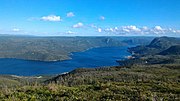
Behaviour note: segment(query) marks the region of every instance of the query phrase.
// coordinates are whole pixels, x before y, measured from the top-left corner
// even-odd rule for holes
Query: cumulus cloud
[[[161,26],[155,26],[154,29],[160,31],[162,31],[163,30]]]
[[[118,27],[113,28],[116,30],[118,30]]]
[[[103,29],[98,27],[99,26],[95,26],[93,23],[92,25],[91,23],[90,28],[97,29],[95,30],[100,33],[104,30]]]
[[[67,12],[67,17],[74,17],[75,16],[73,12],[69,12],[68,14]]]
[[[105,31],[108,32],[114,32],[114,29],[112,28],[106,28]]]
[[[74,28],[80,28],[84,26],[83,23],[80,22],[72,26]]]
[[[98,28],[98,32],[101,33],[102,31],[102,29],[100,28]]]
[[[133,32],[137,32],[142,31],[140,29],[133,25],[129,25],[131,26],[125,26],[121,27],[123,28],[123,30],[130,32],[129,31]]]
[[[41,20],[46,21],[57,22],[61,21],[61,17],[60,16],[52,15],[47,15],[49,16],[45,16],[41,17]]]
[[[141,31],[141,29],[136,26],[132,25],[128,26],[123,26],[119,27],[109,28],[104,29],[105,32],[110,33],[118,34],[122,34],[125,35],[123,34],[134,33],[140,33]]]
[[[66,34],[75,34],[75,32],[69,31],[67,31]]]
[[[100,16],[99,20],[100,19],[101,20],[105,20],[105,17],[104,16]]]
[[[165,33],[166,30],[164,29],[160,26],[155,26],[153,30],[152,28],[152,32],[154,32],[156,34],[161,34]]]
[[[179,33],[180,35],[180,30],[176,30],[171,28],[162,28],[161,26],[157,26],[150,28],[146,27],[148,26],[138,27],[134,25],[129,25],[131,26],[124,26],[111,28],[107,28],[101,29],[101,32],[103,32],[103,31],[107,33],[109,33],[121,35],[158,35],[156,34],[161,35],[162,35],[174,34],[172,33],[177,34]]]
[[[17,28],[13,28],[12,31],[15,32],[19,32],[21,30]]]
[[[148,30],[150,29],[146,26],[144,26],[143,25],[142,30],[146,31],[144,30]]]

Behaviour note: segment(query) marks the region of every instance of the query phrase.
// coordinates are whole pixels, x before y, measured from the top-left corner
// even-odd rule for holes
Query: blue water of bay
[[[70,57],[73,59],[68,60],[53,62],[32,61],[30,60],[12,59],[0,59],[0,74],[16,75],[23,76],[45,75],[58,74],[71,71],[77,68],[95,68],[105,66],[112,66],[119,65],[116,61],[116,60],[120,60],[126,58],[124,57],[129,55],[131,54],[127,52],[127,46],[122,46],[124,47],[105,47],[89,49],[89,50],[82,52],[76,52],[71,54],[74,54]]]

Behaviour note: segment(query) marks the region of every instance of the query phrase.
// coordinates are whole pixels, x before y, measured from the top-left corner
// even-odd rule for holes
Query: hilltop
[[[154,39],[154,41],[153,39],[149,45],[142,46],[142,45],[130,48],[129,49],[130,52],[135,54],[138,55],[147,55],[151,54],[151,55],[160,53],[161,52],[171,47],[171,46],[180,45],[180,38],[166,37],[158,37]]]
[[[118,63],[126,65],[128,64],[130,65],[135,63],[144,64],[159,64],[180,63],[180,59],[179,61],[180,55],[180,46],[179,48],[180,42],[180,38],[166,37],[157,37],[159,38],[155,38],[149,45],[138,46],[130,48],[129,49],[129,53],[130,51],[133,55],[131,56],[135,58],[131,59],[130,59],[126,61],[121,61]]]

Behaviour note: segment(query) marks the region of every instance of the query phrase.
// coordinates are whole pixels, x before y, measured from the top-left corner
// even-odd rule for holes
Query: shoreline
[[[82,53],[80,52],[75,52],[71,53],[71,59],[66,60],[58,61],[37,61],[32,60],[17,59],[17,61],[19,60],[19,62],[16,62],[16,58],[6,58],[4,59],[6,60],[2,60],[2,65],[3,63],[3,62],[7,61],[8,63],[6,64],[10,63],[9,67],[13,67],[13,65],[11,65],[11,61],[13,64],[20,63],[26,63],[27,60],[27,63],[27,64],[31,64],[32,61],[33,63],[32,64],[39,64],[38,62],[42,63],[43,65],[45,62],[45,65],[38,67],[35,65],[32,65],[35,67],[33,68],[37,67],[36,69],[39,70],[43,69],[44,66],[44,68],[45,69],[50,69],[52,68],[53,70],[53,64],[54,66],[60,68],[57,70],[61,69],[59,72],[56,72],[52,74],[51,72],[50,73],[46,73],[46,72],[45,73],[41,72],[35,73],[33,72],[29,75],[28,73],[27,75],[25,74],[20,73],[20,75],[18,72],[18,74],[12,70],[11,70],[12,72],[7,73],[9,74],[4,74],[7,72],[5,71],[1,73],[3,74],[0,74],[1,75],[10,75],[25,76],[40,76],[45,75],[46,77],[46,74],[49,75],[57,75],[61,74],[65,72],[69,72],[77,68],[85,68],[83,67],[89,68],[107,67],[112,66],[119,66],[119,64],[115,61],[118,59],[125,58],[125,56],[123,54],[121,55],[115,54],[116,57],[117,55],[120,57],[118,58],[114,58],[114,63],[111,65],[112,64],[98,65],[96,67],[92,66],[92,67],[91,66],[87,64],[86,66],[86,64],[82,66],[77,67],[78,65],[74,67],[73,64],[75,63],[73,63],[69,65],[68,64],[70,63],[69,60],[72,61],[70,60],[75,57],[72,56],[75,55],[77,53]],[[122,49],[124,53],[126,51],[127,53],[127,48],[129,47],[125,46],[119,46],[121,47],[112,48],[110,47],[111,50],[116,50],[116,53],[118,53],[118,51]],[[89,48],[83,51],[83,52],[93,49],[101,48],[100,49],[99,51],[104,50],[104,48],[110,48],[108,47],[96,47],[94,48]],[[24,69],[23,69],[22,65],[21,67],[23,71],[25,68],[26,64],[25,66],[24,64]],[[10,68],[8,69],[4,69],[2,70],[7,70],[12,69]],[[31,69],[32,68],[28,67],[30,70],[28,71],[31,71]],[[44,70],[47,71],[51,71],[52,70]],[[61,62],[63,62],[62,65],[61,67]],[[69,66],[73,66],[71,67],[69,69]],[[70,69],[72,68],[72,70],[68,70]],[[115,53],[112,53],[110,54],[114,54]],[[5,58],[2,58],[0,60],[3,59]],[[107,60],[105,61],[110,61],[108,60]],[[112,62],[111,60],[110,64]],[[102,56],[101,53],[100,55]],[[47,68],[46,68],[45,67],[47,66]],[[15,67],[14,69],[16,69]],[[28,72],[27,70],[26,72]],[[9,59],[11,60],[8,60]],[[47,65],[46,64],[47,62]],[[62,69],[61,68],[62,66]]]
[[[94,47],[88,48],[84,50],[75,52],[72,52],[68,53],[68,54],[66,59],[52,60],[46,60],[48,61],[44,60],[42,60],[36,59],[38,60],[34,59],[28,59],[20,58],[16,58],[12,57],[12,58],[11,57],[7,58],[0,57],[0,61],[2,59],[12,59],[13,60],[14,59],[18,60],[29,61],[42,62],[48,62],[46,63],[51,62],[60,62],[64,61],[71,60],[73,55],[75,54],[73,53],[78,53],[88,51],[92,49],[101,48],[107,48],[105,47],[101,47],[97,46],[99,47]],[[106,46],[109,47],[126,47],[124,46]]]

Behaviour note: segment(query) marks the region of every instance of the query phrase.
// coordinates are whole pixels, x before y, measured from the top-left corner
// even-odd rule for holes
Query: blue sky
[[[162,36],[166,35],[171,36],[180,36],[180,0],[0,0],[0,34],[14,34],[27,35],[62,36],[106,36],[121,35],[126,36],[155,35]]]

